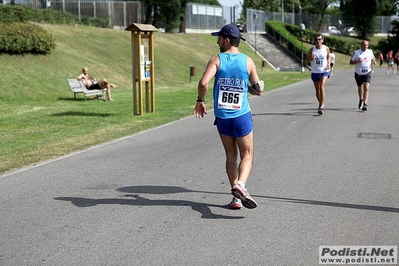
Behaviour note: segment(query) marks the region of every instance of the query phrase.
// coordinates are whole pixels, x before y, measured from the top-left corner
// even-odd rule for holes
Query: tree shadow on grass
[[[88,112],[74,111],[66,111],[68,112],[64,112],[53,114],[52,116],[60,117],[65,116],[82,116],[99,117],[106,117],[114,115],[115,114],[99,113]]]

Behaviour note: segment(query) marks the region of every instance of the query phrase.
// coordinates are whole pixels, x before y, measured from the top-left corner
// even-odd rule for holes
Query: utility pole
[[[256,46],[256,41],[257,37],[256,39],[257,27],[258,19],[258,15],[259,14],[255,13],[253,15],[255,26],[255,46],[254,44],[255,48],[255,54],[257,49]]]
[[[301,71],[303,74],[304,70],[304,61],[303,44],[303,32],[305,31],[306,27],[303,23],[300,24],[301,38]]]

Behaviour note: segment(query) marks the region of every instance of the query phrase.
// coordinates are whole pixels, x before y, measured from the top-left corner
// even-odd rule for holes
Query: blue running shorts
[[[219,134],[234,137],[234,138],[243,137],[247,135],[252,132],[253,128],[253,123],[252,116],[251,112],[247,112],[247,113],[241,116],[236,118],[224,119],[220,118],[216,118],[214,123],[217,127]]]
[[[311,74],[311,78],[313,82],[317,82],[320,81],[323,76],[329,76],[329,72],[326,72],[322,73],[313,73]]]

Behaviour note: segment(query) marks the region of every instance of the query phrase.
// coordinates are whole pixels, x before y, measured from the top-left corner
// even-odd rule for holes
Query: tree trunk
[[[186,9],[187,1],[185,0],[181,0],[181,7],[180,22],[179,33],[186,33]]]
[[[152,24],[152,16],[151,18],[152,12],[152,7],[153,7],[150,2],[150,0],[146,0],[144,1],[145,7],[145,15],[144,24]]]

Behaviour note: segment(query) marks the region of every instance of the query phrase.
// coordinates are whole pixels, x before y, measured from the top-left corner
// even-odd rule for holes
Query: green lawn
[[[133,116],[132,89],[132,61],[130,32],[81,26],[77,27],[71,26],[41,25],[55,36],[57,48],[48,55],[14,55],[0,54],[0,60],[2,64],[0,94],[0,174],[26,166],[129,135],[191,115],[197,95],[196,87],[210,57],[219,52],[215,37],[205,34],[175,34],[155,33],[155,78],[156,112],[137,116]],[[114,103],[90,99],[85,103],[81,94],[75,102],[65,79],[73,78],[80,74],[82,66],[87,66],[91,75],[98,79],[105,78],[119,86],[113,90]],[[239,46],[241,51],[251,56],[257,65],[260,77],[265,81],[266,90],[270,90],[309,78],[309,73],[276,72],[266,67],[262,72],[262,60],[244,43]],[[190,84],[190,65],[198,67],[198,76],[193,77]],[[211,104],[211,93],[207,93],[207,103]],[[343,60],[349,63],[349,57],[342,55]],[[335,69],[343,67],[339,62]]]

